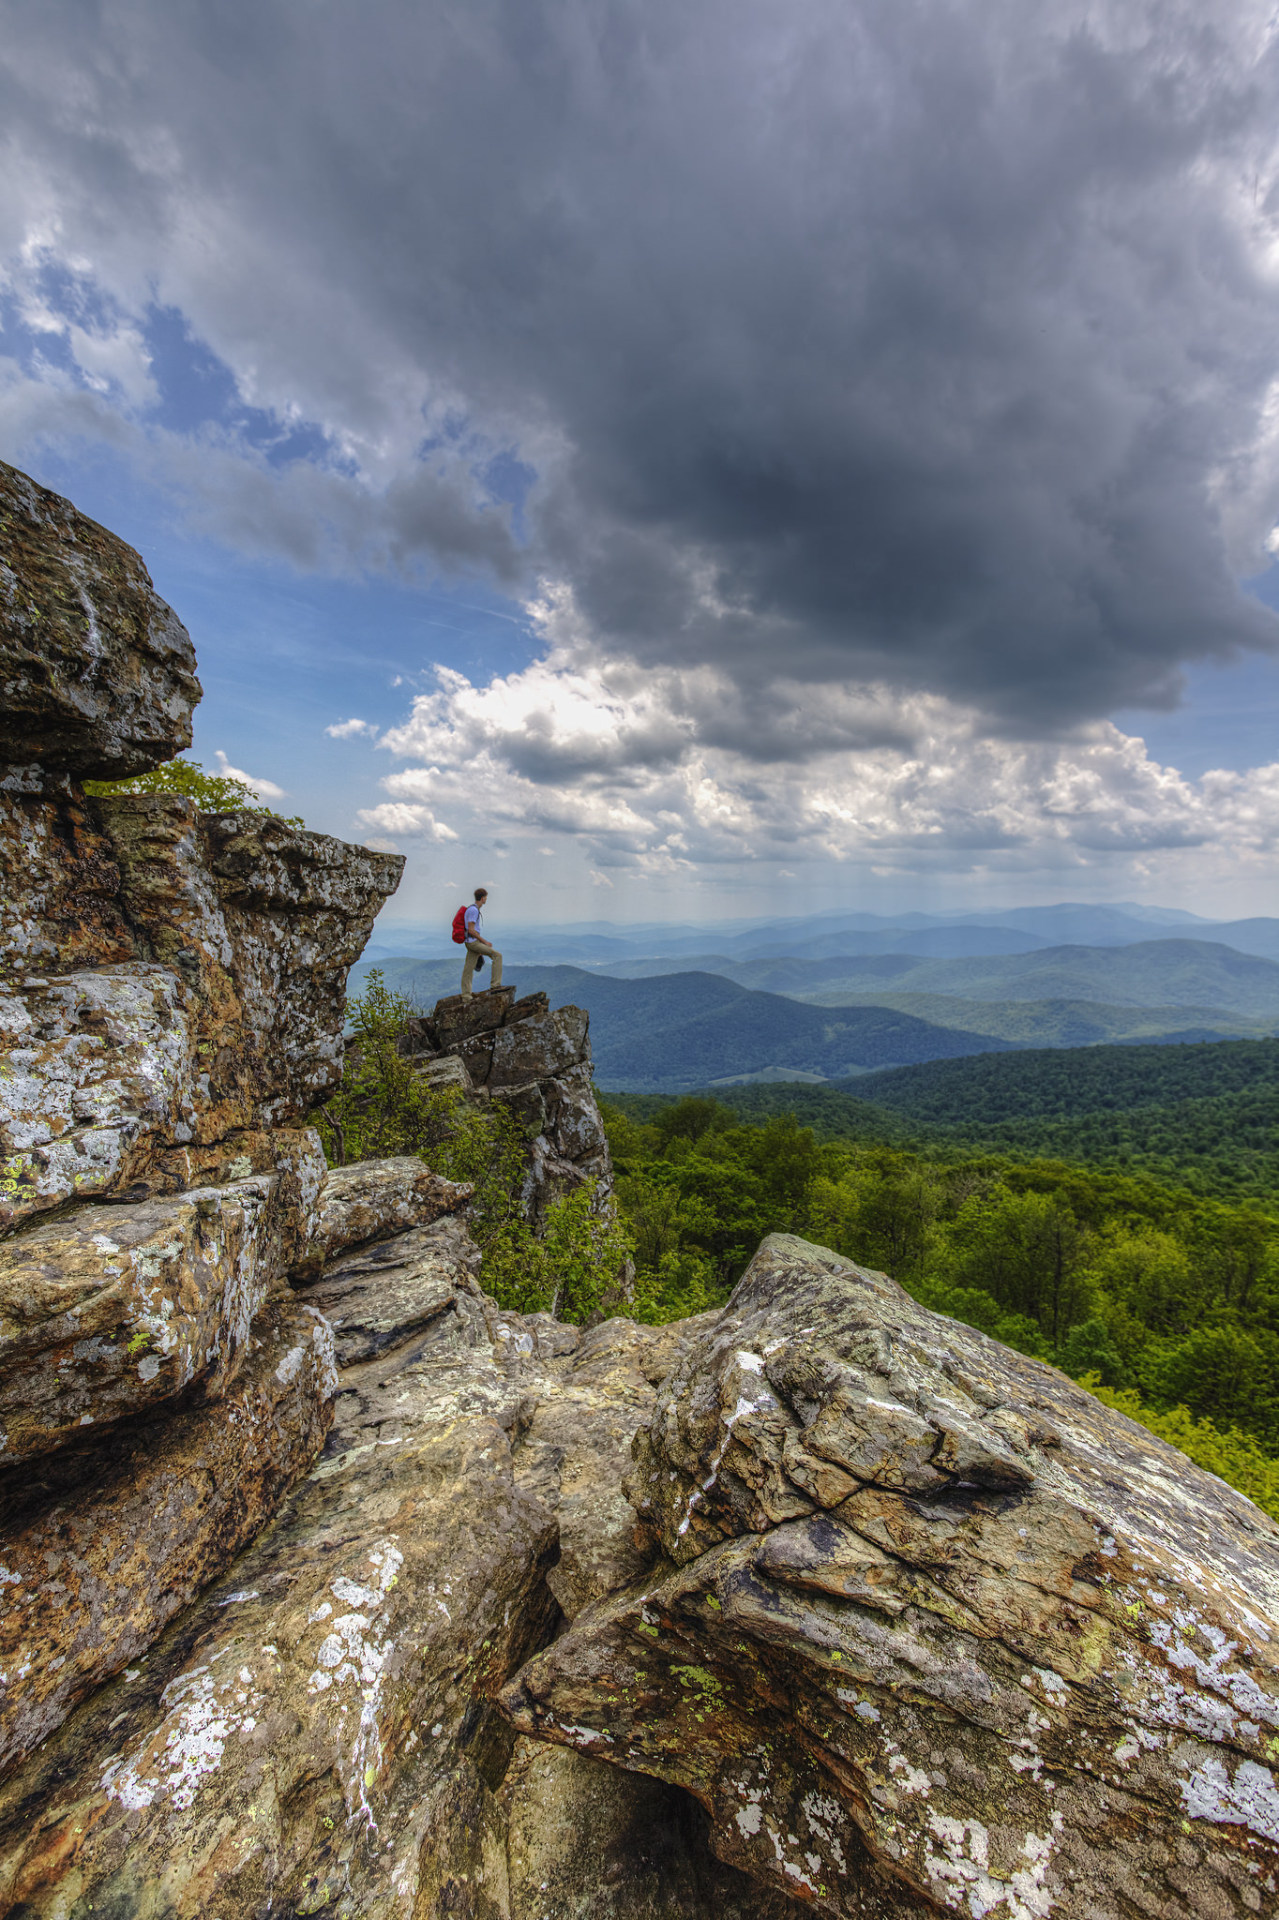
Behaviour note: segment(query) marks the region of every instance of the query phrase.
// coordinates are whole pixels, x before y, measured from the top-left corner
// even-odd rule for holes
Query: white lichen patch
[[[934,1813],[929,1816],[930,1833],[940,1845],[940,1853],[929,1843],[924,1863],[936,1896],[951,1910],[971,1915],[973,1920],[986,1920],[987,1915],[998,1915],[1000,1920],[1047,1920],[1054,1904],[1046,1881],[1049,1867],[1061,1818],[1054,1817],[1054,1835],[1026,1834],[1019,1861],[1006,1874],[992,1870],[989,1834],[983,1823]]]
[[[724,1458],[739,1422],[754,1412],[777,1410],[779,1404],[769,1388],[763,1384],[751,1391],[740,1390],[748,1383],[739,1380],[736,1401],[731,1413],[720,1415],[722,1431],[706,1477],[691,1493],[683,1516],[676,1530],[681,1539],[687,1532],[696,1509],[715,1484]],[[763,1375],[763,1361],[755,1353],[741,1351],[734,1355],[734,1371],[749,1378]]]
[[[18,1044],[7,1050],[0,1073],[0,1224],[8,1225],[74,1196],[87,1197],[111,1191],[135,1142],[149,1132],[189,1132],[194,1108],[194,1044],[183,982],[169,970],[151,963],[129,962],[80,971],[54,979],[30,978],[20,998],[5,996],[3,1025]]]
[[[1245,1760],[1238,1765],[1232,1779],[1222,1758],[1213,1755],[1190,1773],[1181,1788],[1183,1805],[1189,1818],[1242,1826],[1274,1842],[1279,1842],[1279,1795],[1272,1772],[1255,1761]]]
[[[142,1810],[161,1798],[182,1812],[192,1805],[204,1779],[220,1768],[227,1743],[235,1734],[253,1731],[263,1697],[240,1677],[218,1684],[207,1669],[199,1669],[166,1687],[161,1702],[172,1710],[134,1759],[114,1761],[103,1774],[101,1788],[130,1812]]]
[[[315,1665],[305,1687],[312,1698],[331,1694],[339,1723],[358,1700],[359,1716],[353,1740],[345,1727],[340,1733],[341,1768],[350,1816],[362,1818],[370,1832],[378,1831],[368,1795],[382,1768],[383,1754],[379,1719],[388,1662],[395,1647],[388,1629],[387,1597],[396,1584],[404,1556],[393,1541],[384,1541],[364,1555],[360,1579],[341,1573],[330,1584],[330,1592],[349,1612],[333,1613],[329,1601],[312,1610],[309,1623],[328,1627],[314,1653]]]

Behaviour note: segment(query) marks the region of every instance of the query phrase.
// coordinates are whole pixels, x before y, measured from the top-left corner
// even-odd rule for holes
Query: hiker
[[[461,994],[465,999],[472,996],[474,974],[478,966],[482,969],[485,955],[491,963],[491,977],[488,991],[501,987],[502,975],[502,955],[484,938],[482,930],[482,909],[487,899],[487,890],[481,887],[474,891],[474,904],[463,909],[455,916],[454,939],[459,939],[458,920],[462,922],[460,937],[464,941],[466,952],[461,984]]]

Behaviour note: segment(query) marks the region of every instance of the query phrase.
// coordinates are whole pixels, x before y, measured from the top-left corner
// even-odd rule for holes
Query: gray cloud
[[[180,307],[257,403],[319,422],[362,476],[363,497],[337,475],[281,482],[274,506],[250,493],[239,519],[219,488],[217,524],[233,540],[273,540],[317,566],[333,542],[304,521],[347,514],[346,545],[400,568],[420,552],[530,583],[541,571],[571,583],[580,620],[612,659],[729,672],[741,695],[719,718],[724,745],[776,760],[803,749],[788,718],[767,719],[776,682],[887,682],[976,704],[1007,732],[1052,732],[1132,702],[1173,703],[1182,662],[1276,645],[1279,624],[1237,587],[1279,509],[1266,403],[1278,356],[1273,134],[1279,86],[1266,8],[1238,0],[1206,10],[1171,0],[993,0],[978,9],[935,0],[700,0],[485,0],[318,9],[310,0],[121,0],[20,0],[8,10],[0,100],[19,189],[0,230],[88,260],[100,284],[133,311],[154,294]],[[502,519],[415,461],[424,433],[446,434],[465,419],[454,462],[512,448],[537,469],[521,559]]]

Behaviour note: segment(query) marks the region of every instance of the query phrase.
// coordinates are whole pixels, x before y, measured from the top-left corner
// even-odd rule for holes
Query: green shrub
[[[84,791],[95,796],[146,794],[176,794],[189,798],[203,811],[214,813],[244,811],[272,816],[273,810],[261,804],[259,794],[244,782],[231,778],[207,773],[199,763],[179,757],[146,773],[115,781],[84,781]],[[305,823],[299,816],[273,816],[283,818],[286,824],[302,827]]]

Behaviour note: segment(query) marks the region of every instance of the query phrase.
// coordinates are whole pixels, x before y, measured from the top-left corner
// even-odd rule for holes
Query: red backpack
[[[459,907],[452,921],[452,939],[455,944],[466,944],[466,934],[465,919],[467,908],[465,904]]]

